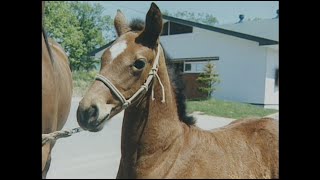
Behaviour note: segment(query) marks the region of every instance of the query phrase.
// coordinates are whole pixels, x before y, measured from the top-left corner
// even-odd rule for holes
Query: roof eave
[[[261,45],[267,45],[278,44],[278,42],[276,41],[251,35],[238,32],[225,29],[207,25],[190,21],[185,20],[169,16],[165,15],[163,15],[163,19],[164,19],[182,24],[190,26],[192,26],[208,30],[221,33],[228,35],[233,36],[240,38],[258,42],[260,46]]]

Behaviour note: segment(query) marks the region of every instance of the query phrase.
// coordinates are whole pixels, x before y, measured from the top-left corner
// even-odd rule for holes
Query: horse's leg
[[[46,179],[46,176],[51,164],[51,152],[48,157],[48,159],[46,163],[43,171],[42,172],[42,179]]]
[[[50,154],[51,150],[50,143],[45,144],[42,148],[42,178],[44,178],[45,180],[47,172],[49,168],[51,160],[51,152]]]

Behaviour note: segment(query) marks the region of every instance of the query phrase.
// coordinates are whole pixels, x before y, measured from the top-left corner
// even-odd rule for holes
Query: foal
[[[118,36],[117,40],[106,50],[102,56],[100,73],[80,103],[77,112],[78,123],[83,128],[92,132],[96,132],[102,130],[104,123],[125,108],[123,121],[121,143],[121,158],[117,178],[278,178],[278,122],[268,118],[240,120],[234,122],[226,126],[209,131],[203,130],[195,126],[191,117],[186,116],[185,106],[180,103],[176,87],[170,80],[168,73],[163,50],[159,42],[159,38],[162,28],[162,16],[158,7],[153,2],[146,16],[145,27],[140,30],[128,25],[123,14],[118,10],[114,23]]]

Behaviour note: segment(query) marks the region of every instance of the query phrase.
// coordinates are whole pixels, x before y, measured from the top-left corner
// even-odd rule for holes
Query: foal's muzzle
[[[79,125],[85,130],[91,131],[92,132],[96,132],[102,130],[103,126],[107,120],[111,117],[110,115],[114,105],[101,103],[96,103],[92,104],[88,107],[84,105],[84,104],[80,102],[77,112],[77,120]]]

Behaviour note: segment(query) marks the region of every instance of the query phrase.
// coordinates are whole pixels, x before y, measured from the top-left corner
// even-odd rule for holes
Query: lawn
[[[261,117],[269,115],[278,112],[278,110],[269,109],[265,109],[262,107],[257,106],[248,104],[232,102],[210,99],[212,100],[200,100],[188,101],[187,104],[187,111],[190,113],[196,111],[200,111],[208,115],[218,116],[222,117],[238,119],[240,118],[253,117]]]

